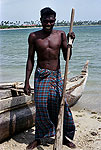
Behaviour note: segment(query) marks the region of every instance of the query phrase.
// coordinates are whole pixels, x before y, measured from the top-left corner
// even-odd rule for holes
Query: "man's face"
[[[51,32],[55,23],[55,19],[56,20],[54,16],[55,15],[50,15],[46,16],[46,15],[41,18],[41,22],[43,27],[43,30],[46,32]]]

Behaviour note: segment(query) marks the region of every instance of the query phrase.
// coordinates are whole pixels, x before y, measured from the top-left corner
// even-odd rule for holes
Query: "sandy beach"
[[[74,141],[72,141],[76,144],[77,148],[74,150],[101,150],[101,114],[93,111],[88,111],[84,109],[83,110],[75,111],[77,110],[72,110],[72,112],[76,127],[76,131],[74,139]],[[34,134],[35,129],[33,126],[32,128],[16,135],[15,135],[10,139],[0,144],[0,150],[26,150],[26,146],[31,142],[33,141],[35,133]],[[42,144],[36,148],[34,149],[37,150],[51,150],[53,149],[54,137],[53,138],[47,139],[42,140]],[[66,150],[71,149],[66,146],[63,146],[63,150]]]

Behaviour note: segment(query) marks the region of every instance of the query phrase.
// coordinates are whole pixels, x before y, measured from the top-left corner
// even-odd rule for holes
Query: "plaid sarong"
[[[63,81],[61,77],[61,73],[60,70],[54,71],[46,69],[43,69],[37,68],[35,74],[34,86],[35,98],[36,112],[35,131],[35,138],[38,139],[45,137],[47,137],[54,136],[55,134],[57,124],[58,116],[61,100],[62,93],[63,87]],[[75,131],[75,127],[71,112],[68,106],[68,104],[65,104],[64,117],[64,124],[63,128],[64,132],[63,134],[71,139],[73,139]]]

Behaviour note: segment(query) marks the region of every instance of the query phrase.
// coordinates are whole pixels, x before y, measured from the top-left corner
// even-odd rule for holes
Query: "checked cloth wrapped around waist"
[[[57,126],[58,116],[61,100],[62,93],[63,87],[63,81],[61,77],[61,73],[60,69],[56,71],[49,70],[47,69],[43,69],[37,68],[35,72],[34,86],[35,98],[36,113],[35,126],[35,139],[39,139],[44,137],[48,137],[55,136],[56,126]],[[63,132],[64,136],[66,136],[71,139],[73,139],[75,131],[75,127],[71,112],[68,106],[68,104],[65,104],[64,119],[64,123]]]

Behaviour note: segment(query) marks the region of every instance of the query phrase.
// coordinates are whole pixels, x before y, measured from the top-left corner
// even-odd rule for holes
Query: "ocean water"
[[[77,27],[73,27],[73,31],[75,32],[76,37],[75,41],[73,45],[73,54],[71,59],[69,63],[69,72],[70,70],[69,78],[74,76],[79,75],[80,72],[82,68],[86,61],[87,60],[89,60],[89,73],[87,83],[84,92],[82,96],[74,108],[77,109],[83,109],[85,108],[89,110],[101,112],[101,26],[79,26]],[[22,81],[22,83],[25,79],[25,73],[27,57],[28,49],[28,37],[30,33],[41,29],[39,28],[34,28],[32,29],[24,29],[4,30],[0,30],[0,82],[9,82]],[[65,62],[63,59],[62,52],[61,55],[61,68],[62,74],[64,74]],[[57,27],[56,30],[61,30],[65,31],[66,35],[69,31],[69,27]],[[34,74],[35,68],[35,66],[32,74],[32,75],[30,79],[30,83],[33,87],[34,79]],[[35,55],[35,57],[35,65],[36,67],[36,61],[37,59]]]

